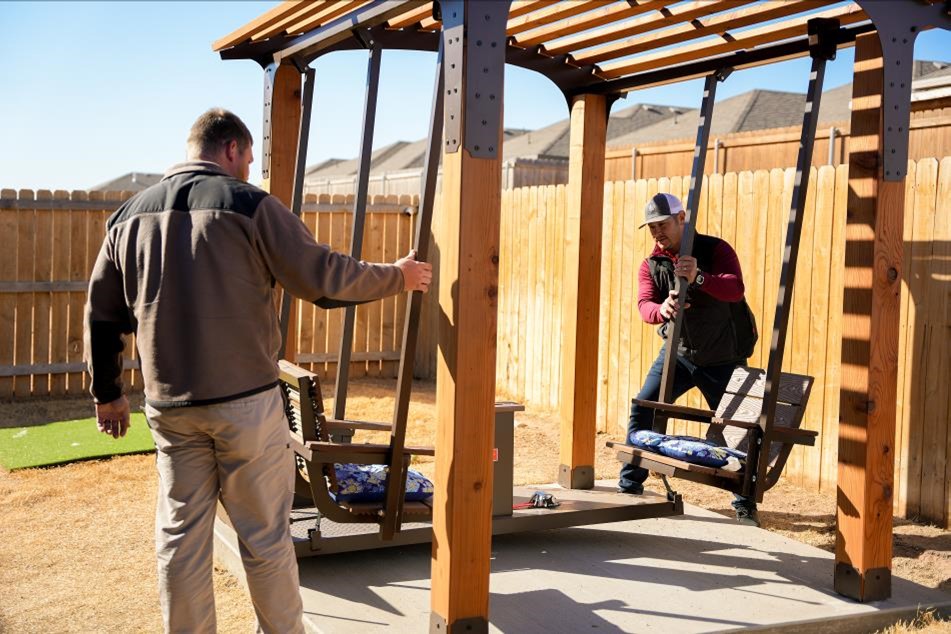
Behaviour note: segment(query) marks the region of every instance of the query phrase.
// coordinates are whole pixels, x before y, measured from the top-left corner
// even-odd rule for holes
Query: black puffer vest
[[[686,301],[691,307],[685,311],[678,354],[698,366],[705,366],[743,362],[747,358],[738,351],[737,337],[730,303],[721,301],[695,287],[688,287]],[[663,254],[655,254],[648,258],[651,276],[661,298],[666,298],[675,287],[674,263],[672,259]],[[713,256],[716,245],[722,241],[718,238],[696,233],[692,253],[697,260],[700,271],[713,271]],[[660,336],[666,340],[669,321],[657,328]]]

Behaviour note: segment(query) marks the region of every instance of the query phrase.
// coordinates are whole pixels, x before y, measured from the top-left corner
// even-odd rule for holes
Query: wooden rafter
[[[614,78],[697,60],[713,56],[756,47],[767,44],[807,35],[807,22],[799,17],[773,25],[744,31],[734,34],[727,32],[722,33],[720,41],[704,41],[679,48],[661,51],[602,66],[599,73],[606,78]],[[830,18],[838,18],[842,25],[853,24],[867,19],[866,14],[857,5],[852,4],[812,15],[809,17]]]
[[[558,0],[515,0],[510,4],[509,19],[514,19],[531,12],[556,3]]]
[[[581,64],[593,64],[666,46],[714,35],[722,35],[730,30],[819,8],[828,3],[828,0],[772,0],[765,2],[759,2],[749,7],[729,13],[716,15],[704,18],[689,18],[686,24],[681,24],[657,31],[652,31],[646,35],[626,40],[573,55],[575,62]]]
[[[576,17],[564,19],[554,24],[529,30],[521,34],[515,41],[516,45],[526,47],[543,43],[564,36],[576,33],[638,15],[656,8],[660,6],[659,0],[640,0],[633,3],[612,3],[595,11],[589,11]]]
[[[393,18],[387,22],[387,28],[399,29],[408,27],[432,16],[432,3],[424,6],[416,8],[401,15]]]
[[[258,30],[267,28],[296,11],[306,0],[290,0],[273,8],[252,21],[213,43],[212,48],[216,51],[242,43],[254,35]]]
[[[294,28],[301,24],[315,23],[319,25],[344,13],[351,10],[364,2],[357,0],[346,2],[337,2],[329,5],[320,3],[311,3],[283,19],[269,28],[261,30],[252,36],[251,41],[260,41],[282,33],[292,34],[301,33],[303,29]]]
[[[728,40],[730,36],[727,31],[816,9],[828,4],[828,0],[769,0],[734,12],[702,18],[692,19],[687,23],[651,33],[643,37],[630,39],[586,52],[575,57],[577,63],[589,64],[634,54],[665,46],[680,43],[713,35],[720,35]]]
[[[316,28],[345,13],[353,10],[363,5],[367,4],[367,0],[350,0],[345,2],[339,2],[333,3],[321,12],[313,16],[289,25],[286,30],[288,34],[304,33]]]
[[[700,0],[670,8],[663,8],[640,19],[620,22],[596,31],[588,32],[546,43],[545,52],[551,55],[558,55],[575,51],[623,38],[648,32],[662,27],[695,19],[714,12],[750,3],[756,0]],[[622,12],[618,19],[630,17]],[[614,10],[625,8],[619,5]]]
[[[587,2],[561,2],[546,8],[514,18],[510,18],[507,24],[507,33],[512,36],[535,27],[555,23],[606,5],[612,0],[591,0]]]

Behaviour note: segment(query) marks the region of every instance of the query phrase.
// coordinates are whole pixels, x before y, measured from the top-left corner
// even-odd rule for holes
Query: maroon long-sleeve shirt
[[[704,292],[721,301],[728,302],[736,302],[742,300],[745,291],[740,264],[734,249],[726,241],[720,241],[714,249],[712,271],[703,270],[704,284],[696,289]],[[650,266],[646,258],[641,265],[638,276],[638,308],[642,318],[646,323],[659,324],[665,321],[660,312],[660,308],[665,299],[655,285],[650,274]],[[676,264],[678,256],[655,245],[651,257],[659,255],[667,256]]]

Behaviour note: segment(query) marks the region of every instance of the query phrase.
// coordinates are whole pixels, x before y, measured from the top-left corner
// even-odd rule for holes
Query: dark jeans
[[[697,387],[701,392],[711,410],[716,410],[728,384],[734,370],[739,364],[733,363],[703,367],[699,367],[687,360],[678,357],[672,390],[671,401],[675,400],[692,388]],[[663,348],[648,372],[637,399],[655,401],[659,398],[666,348]],[[639,406],[632,401],[625,442],[631,444],[630,435],[637,430],[651,430],[654,420],[654,410]],[[619,487],[629,488],[636,484],[642,484],[648,476],[648,470],[625,463],[620,470]],[[750,500],[742,496],[737,495],[733,506],[749,504]]]

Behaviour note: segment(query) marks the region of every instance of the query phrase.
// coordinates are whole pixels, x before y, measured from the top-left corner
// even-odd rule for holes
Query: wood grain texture
[[[599,328],[601,247],[604,183],[604,157],[608,110],[604,96],[587,95],[574,98],[571,109],[569,164],[569,178],[565,232],[564,309],[562,324],[562,368],[560,464],[573,468],[594,465],[595,416],[596,412]]]
[[[273,94],[270,103],[270,111],[265,118],[271,120],[270,141],[270,158],[269,175],[262,184],[263,188],[289,207],[293,191],[301,113],[302,76],[292,64],[282,64],[277,69],[274,76]],[[294,362],[299,344],[297,339],[299,303],[297,299],[292,299],[287,331],[288,335],[284,358]]]
[[[494,418],[499,262],[501,186],[501,155],[494,159],[475,159],[462,148],[443,157],[442,205],[438,230],[439,274],[439,348],[437,362],[436,406],[437,412],[435,488],[433,514],[432,577],[431,610],[449,624],[464,618],[488,619],[488,591],[491,539],[493,422]],[[502,147],[500,128],[497,147]]]
[[[860,36],[856,43],[855,80],[853,85],[852,134],[849,162],[849,216],[846,231],[845,267],[849,272],[845,282],[842,357],[839,441],[839,488],[837,522],[836,563],[849,565],[862,576],[857,599],[869,597],[864,575],[868,570],[892,567],[892,511],[899,310],[901,275],[904,183],[881,180],[881,99],[883,80],[881,51],[877,33]]]
[[[17,211],[13,209],[0,209],[0,235],[13,237],[5,241],[5,248],[0,249],[0,280],[16,280],[18,253],[18,226]],[[17,300],[17,295],[12,293],[0,293],[0,365],[13,365],[15,360],[15,343]],[[0,377],[0,399],[7,400],[13,396],[14,377]],[[0,193],[4,199],[17,200],[17,190],[5,189]]]

